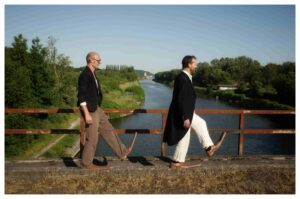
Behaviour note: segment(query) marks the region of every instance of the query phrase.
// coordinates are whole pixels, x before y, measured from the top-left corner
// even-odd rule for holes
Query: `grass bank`
[[[198,96],[212,98],[221,100],[229,104],[234,105],[248,109],[261,109],[282,110],[294,110],[295,108],[291,106],[279,103],[275,101],[273,101],[266,99],[260,99],[247,97],[245,94],[240,94],[236,93],[232,90],[212,90],[201,87],[195,87],[195,90]]]
[[[91,172],[88,174],[84,174],[65,172],[63,173],[55,171],[49,172],[42,174],[30,174],[30,182],[26,173],[16,175],[10,174],[6,174],[5,179],[5,193],[48,194],[129,194],[230,194],[295,194],[295,170],[284,168],[274,168],[270,167],[266,168],[255,167],[246,167],[232,168],[230,169],[221,167],[217,169],[203,168],[184,170],[164,170],[164,172],[155,169],[106,172]]]
[[[56,134],[42,134],[24,135],[15,135],[5,135],[5,142],[9,142],[10,145],[5,147],[5,159],[26,159],[30,158],[35,154],[40,151],[49,143],[57,139],[62,135]],[[78,114],[62,114],[58,121],[56,116],[55,119],[51,119],[53,117],[49,115],[50,119],[46,121],[45,118],[43,122],[39,122],[38,126],[34,126],[30,128],[34,128],[55,129],[64,128],[68,128],[71,123],[78,118]],[[15,143],[17,145],[14,147],[9,147]],[[23,140],[23,142],[20,146],[20,140]],[[13,127],[16,128],[21,128],[19,127]],[[29,128],[31,127],[26,127]]]

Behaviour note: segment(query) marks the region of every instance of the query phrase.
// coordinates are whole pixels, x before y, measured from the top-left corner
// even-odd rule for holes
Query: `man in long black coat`
[[[197,67],[196,56],[188,55],[183,58],[182,63],[182,72],[175,78],[173,94],[172,101],[170,105],[166,124],[164,134],[163,141],[170,145],[176,145],[175,152],[172,159],[171,167],[188,167],[185,163],[185,157],[187,153],[190,137],[190,131],[192,127],[194,129],[208,156],[212,156],[219,148],[225,137],[226,133],[222,133],[221,136],[216,144],[213,143],[209,135],[208,129],[205,121],[197,115],[194,111],[195,110],[196,94],[193,87],[192,80],[192,75]]]

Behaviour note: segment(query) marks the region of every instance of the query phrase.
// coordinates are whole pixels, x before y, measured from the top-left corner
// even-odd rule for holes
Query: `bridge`
[[[195,172],[201,172],[198,174],[204,178],[209,178],[201,175],[206,172],[210,172],[209,176],[213,178],[217,175],[231,176],[234,182],[234,175],[240,176],[250,169],[252,175],[257,175],[258,179],[266,177],[268,179],[261,179],[255,182],[261,185],[263,193],[293,193],[295,190],[294,184],[295,178],[295,159],[294,155],[271,155],[249,156],[244,154],[244,142],[246,134],[295,134],[295,129],[254,129],[245,128],[245,115],[295,115],[295,110],[234,110],[198,109],[194,111],[198,114],[231,114],[239,116],[239,124],[238,128],[208,128],[212,133],[225,131],[230,134],[238,134],[239,139],[237,144],[238,152],[236,156],[216,156],[212,158],[193,156],[188,156],[186,161],[200,161],[204,167],[192,170]],[[149,175],[153,177],[154,173],[158,175],[162,172],[170,172],[167,166],[169,160],[166,156],[166,143],[162,142],[163,133],[165,127],[168,109],[104,109],[105,113],[109,114],[113,113],[134,114],[134,113],[157,114],[161,115],[161,128],[153,129],[114,129],[115,133],[122,134],[131,134],[137,131],[140,134],[161,134],[161,155],[156,157],[129,157],[128,161],[120,162],[114,157],[95,158],[96,163],[103,164],[107,164],[107,159],[114,169],[111,175],[119,175],[119,171],[132,173],[141,172],[139,175]],[[5,162],[6,184],[13,182],[19,183],[21,178],[27,179],[32,177],[33,173],[38,176],[37,185],[42,177],[35,173],[51,172],[51,175],[62,175],[67,173],[78,180],[75,176],[82,175],[96,175],[78,169],[79,158],[57,158],[59,159],[39,160],[13,160]],[[84,146],[84,118],[80,116],[80,129],[5,129],[5,135],[18,134],[80,134],[80,151]],[[21,109],[5,108],[5,114],[10,114],[14,113],[23,114],[49,114],[72,113],[80,113],[79,108],[67,109],[52,108],[48,109],[25,108]],[[249,190],[245,187],[241,190],[233,190],[237,187],[227,193],[241,193],[245,191],[246,193],[259,192],[259,190]],[[43,188],[37,193],[44,193],[45,189],[51,192],[65,193],[57,187],[55,191]],[[290,184],[282,181],[281,179],[276,177],[278,173],[290,180]],[[8,193],[21,192],[13,188],[5,191]],[[245,176],[245,183],[254,183]],[[109,178],[107,173],[103,172],[99,175]],[[131,189],[139,193],[146,193],[146,191]],[[195,193],[209,193],[205,189],[198,192]],[[275,190],[270,191],[270,186],[276,187],[277,191]],[[66,191],[66,193],[77,193],[77,191]],[[126,190],[120,191],[116,193],[125,193]],[[109,193],[114,193],[114,191],[105,190]],[[268,180],[269,184],[265,184],[264,180]],[[104,189],[97,192],[105,193]],[[244,186],[242,182],[239,186]],[[50,181],[46,183],[54,183]],[[192,189],[189,193],[193,193]],[[174,176],[174,173],[169,174]]]
[[[244,155],[244,134],[294,134],[296,129],[249,129],[245,128],[245,115],[295,115],[295,111],[287,110],[236,110],[198,109],[194,111],[198,114],[232,114],[239,115],[239,128],[210,128],[209,131],[212,132],[221,132],[225,131],[228,133],[238,133],[239,137],[239,142],[237,143],[238,149],[238,155]],[[122,134],[130,134],[136,132],[140,134],[161,134],[162,139],[166,121],[168,109],[104,109],[104,112],[108,114],[113,113],[117,113],[132,114],[136,113],[155,114],[160,114],[162,119],[161,120],[161,128],[157,129],[114,129],[115,133]],[[84,143],[84,119],[82,116],[80,119],[80,130],[74,129],[5,129],[5,134],[80,134],[80,145],[82,150]],[[77,108],[71,109],[60,109],[56,108],[48,109],[37,109],[31,108],[18,109],[6,108],[5,111],[6,114],[14,113],[29,114],[48,114],[71,113],[78,113],[81,111]],[[165,157],[166,153],[166,143],[162,142],[161,138],[161,157]]]

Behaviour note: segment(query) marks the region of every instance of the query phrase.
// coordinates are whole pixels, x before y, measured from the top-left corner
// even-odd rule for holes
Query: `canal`
[[[295,154],[295,135],[245,135],[244,144],[244,154]],[[141,80],[140,82],[145,92],[145,100],[141,108],[150,109],[168,108],[172,97],[172,88],[168,87],[167,86],[150,80]],[[120,119],[110,120],[115,128],[161,128],[161,114],[146,114],[138,113]],[[130,155],[135,156],[159,156],[161,151],[161,147],[160,143],[161,135],[151,134],[139,134],[136,141],[133,151]],[[239,124],[239,115],[199,115],[207,122],[208,128],[238,128]],[[289,128],[280,122],[280,118],[276,120],[270,118],[265,115],[252,115],[245,117],[245,128]],[[196,109],[243,109],[243,107],[234,106],[222,101],[212,98],[198,97],[196,101]],[[238,152],[238,134],[228,134],[223,144],[217,154],[228,155],[236,155]],[[188,154],[193,155],[205,155],[205,153],[195,134],[192,132]],[[109,156],[114,154],[100,135],[99,143],[96,151],[96,155],[105,155]],[[119,134],[120,137],[126,145],[130,142],[132,135],[124,134]],[[174,146],[167,146],[167,155],[173,154]],[[215,142],[221,134],[217,133],[211,133],[211,137]],[[285,116],[281,115],[277,117],[287,117]],[[294,116],[290,119],[294,121]],[[289,126],[290,128],[294,128],[294,126]]]

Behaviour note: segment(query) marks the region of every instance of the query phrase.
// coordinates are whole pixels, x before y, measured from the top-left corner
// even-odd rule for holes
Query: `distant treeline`
[[[140,70],[136,69],[135,71],[138,76],[140,79],[144,79],[145,77],[145,73],[146,75],[147,76],[153,76],[155,75],[151,73],[151,72],[143,70]]]
[[[122,65],[113,65],[110,64],[106,65],[106,70],[121,70],[119,71],[124,70],[134,70],[134,66]]]
[[[295,62],[286,62],[282,64],[278,64],[270,63],[264,66],[263,66],[257,61],[245,56],[240,56],[242,57],[214,59],[210,63],[204,62],[199,63],[193,77],[193,85],[206,88],[207,93],[211,93],[219,84],[237,84],[238,86],[234,93],[238,94],[242,94],[246,97],[263,99],[267,99],[295,107]],[[156,73],[154,81],[160,82],[172,86],[176,75],[182,70],[178,69],[174,69],[174,70]]]

